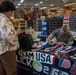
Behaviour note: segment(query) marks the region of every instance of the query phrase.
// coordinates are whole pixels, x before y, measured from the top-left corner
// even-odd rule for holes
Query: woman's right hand
[[[22,30],[18,29],[16,31],[18,35],[22,32],[20,31]]]

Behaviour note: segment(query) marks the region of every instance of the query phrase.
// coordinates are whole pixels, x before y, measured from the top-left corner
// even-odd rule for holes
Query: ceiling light
[[[58,9],[60,7],[56,7],[54,8],[50,8],[53,10],[54,9]]]
[[[35,4],[35,6],[38,6],[40,4]]]
[[[19,2],[18,6],[22,5],[20,4]]]
[[[49,5],[52,6],[54,6],[54,4]]]
[[[38,10],[41,10],[46,8],[48,7],[43,7]]]
[[[72,3],[68,4],[64,5],[64,6],[68,6],[76,4],[76,3]]]
[[[44,2],[42,1],[39,3],[42,4]]]
[[[25,0],[21,0],[20,3],[21,3]]]

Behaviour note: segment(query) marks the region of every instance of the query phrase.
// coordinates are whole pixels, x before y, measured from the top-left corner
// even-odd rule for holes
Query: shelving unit
[[[63,23],[63,18],[57,17],[53,17],[55,18],[48,18],[44,20],[47,22],[48,22],[48,34],[49,34],[56,29],[61,27]],[[42,26],[41,22],[42,24],[42,19],[37,19],[36,22],[36,29],[37,31],[41,31],[42,30]]]
[[[25,31],[26,26],[25,25],[25,21],[19,21],[19,29],[20,27],[21,31]]]
[[[60,28],[62,26],[63,22],[63,18],[58,17],[55,17],[51,18],[45,20],[47,21],[49,25],[48,24],[49,28],[48,26],[49,29],[48,31],[49,33],[49,34],[56,29]]]
[[[75,16],[71,16],[70,19],[70,27],[71,31],[75,31],[76,33],[76,16],[74,15]]]
[[[41,26],[42,19],[38,18],[36,20],[36,31],[41,31],[41,30],[42,24]]]
[[[17,18],[13,20],[12,19],[13,26],[14,24],[15,29],[19,29],[23,32],[25,32],[26,25],[26,21],[22,18]]]
[[[49,34],[56,29],[61,28],[63,24],[63,17],[55,17],[51,18],[48,18],[44,20],[48,22],[48,27],[49,25],[48,30]],[[69,21],[70,19],[70,25],[69,23],[70,27],[71,31],[72,31],[76,32],[76,16],[74,15],[73,17],[71,14]],[[41,25],[42,20],[41,19],[37,19],[36,22],[36,29],[37,31],[41,31],[42,23]]]

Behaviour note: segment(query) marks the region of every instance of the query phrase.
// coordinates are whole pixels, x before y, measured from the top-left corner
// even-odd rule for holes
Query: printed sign
[[[42,70],[42,64],[41,63],[37,61],[33,61],[32,66],[33,64],[33,68],[38,72],[41,72]]]
[[[69,74],[65,72],[55,68],[52,68],[50,74],[51,75],[69,75]]]
[[[67,59],[61,58],[59,61],[59,66],[63,68],[66,68],[67,69],[71,67],[71,62]]]
[[[38,52],[29,52],[31,51],[26,52],[20,51],[19,54],[22,58],[20,61],[23,59],[28,59],[41,62],[42,63],[50,64],[54,64],[55,62],[54,58],[55,60],[55,56],[49,54]],[[23,63],[24,63],[24,62],[23,61]]]
[[[75,62],[69,72],[70,72],[70,75],[76,75],[76,62]]]

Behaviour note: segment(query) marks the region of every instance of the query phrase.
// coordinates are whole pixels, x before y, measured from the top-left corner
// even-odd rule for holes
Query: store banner
[[[50,10],[50,12],[55,13],[57,13],[57,10],[53,9],[55,10]]]
[[[63,23],[63,25],[69,25],[69,19],[70,17],[69,12],[66,11],[64,14]]]
[[[72,10],[72,6],[63,6],[63,8],[65,11],[67,10],[71,11],[69,10]]]
[[[54,56],[50,54],[39,52],[34,52],[26,51],[28,52],[20,51],[19,52],[19,53],[17,57],[17,62],[19,75],[23,74],[24,75],[27,73],[28,75],[32,74],[33,75],[73,75],[74,70],[76,67],[75,66],[76,64],[72,61],[68,59],[58,59]]]

